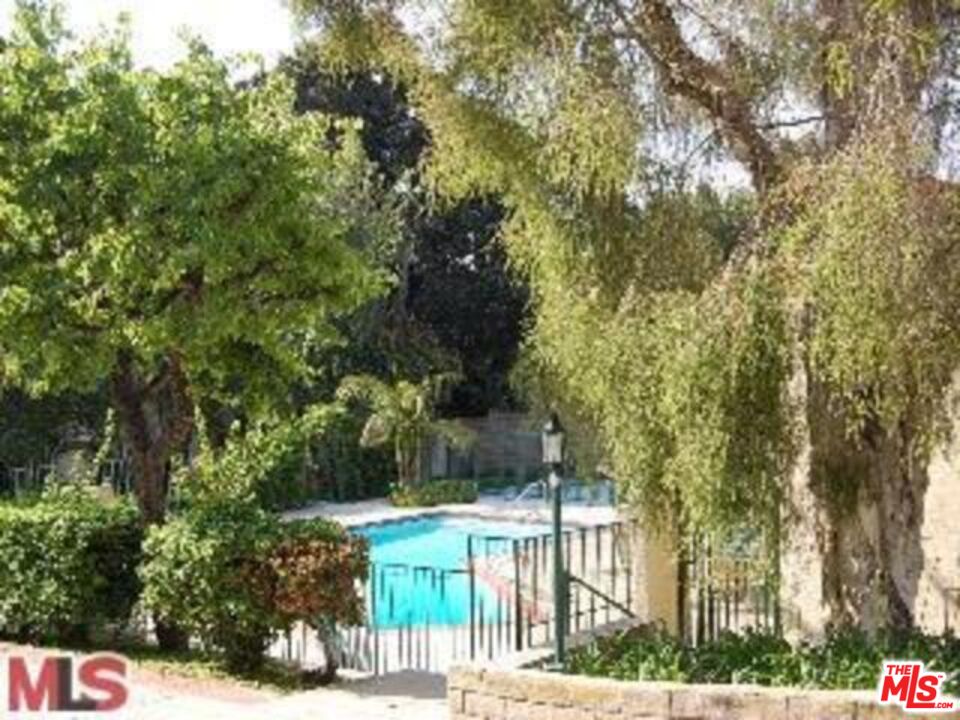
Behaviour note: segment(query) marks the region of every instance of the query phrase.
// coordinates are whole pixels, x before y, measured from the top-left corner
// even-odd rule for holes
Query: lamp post
[[[555,659],[556,669],[563,669],[565,661],[566,642],[567,586],[562,554],[562,481],[561,474],[564,457],[564,430],[555,411],[549,418],[542,431],[542,445],[543,461],[549,472],[548,480],[551,491],[552,504],[554,585],[555,625]]]

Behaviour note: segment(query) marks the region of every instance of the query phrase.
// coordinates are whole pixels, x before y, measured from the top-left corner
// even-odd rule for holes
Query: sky
[[[294,23],[290,13],[281,0],[62,0],[67,12],[67,26],[83,38],[95,33],[103,26],[112,26],[120,13],[127,12],[132,20],[132,42],[136,59],[140,64],[160,69],[168,67],[183,54],[183,46],[177,32],[184,27],[203,38],[218,54],[227,55],[252,51],[262,55],[269,65],[280,55],[292,49],[295,41]],[[0,0],[0,35],[9,30],[15,0]]]

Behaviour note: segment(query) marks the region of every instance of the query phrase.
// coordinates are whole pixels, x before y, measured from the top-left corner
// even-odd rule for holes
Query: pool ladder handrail
[[[525,497],[531,489],[537,487],[541,487],[545,484],[543,480],[537,480],[527,484],[523,489],[512,501],[512,502],[516,503],[527,498]],[[546,495],[546,488],[543,486],[544,496]]]

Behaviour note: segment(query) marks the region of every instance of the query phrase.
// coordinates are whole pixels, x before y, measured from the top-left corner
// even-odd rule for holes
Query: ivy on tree
[[[391,223],[370,195],[366,162],[354,130],[317,114],[296,115],[292,87],[278,75],[255,87],[237,88],[231,79],[232,68],[194,40],[185,58],[166,73],[135,68],[125,31],[80,45],[69,40],[58,10],[39,3],[20,3],[14,29],[0,55],[0,368],[3,382],[39,395],[89,389],[104,380],[135,469],[137,498],[145,523],[164,519],[166,465],[191,434],[196,400],[228,389],[255,403],[267,402],[278,385],[305,372],[307,351],[333,338],[332,316],[355,308],[379,289],[380,281],[357,250],[369,234],[391,232]]]

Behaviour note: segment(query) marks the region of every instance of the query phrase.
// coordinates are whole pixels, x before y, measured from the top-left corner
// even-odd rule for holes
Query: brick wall
[[[532,670],[504,670],[471,666],[454,668],[448,676],[448,698],[451,720],[622,720],[647,719],[706,720],[716,718],[735,720],[797,720],[801,719],[834,720],[883,720],[902,717],[918,718],[926,715],[906,715],[897,708],[876,706],[871,692],[836,691],[814,691],[766,688],[751,686],[687,685],[674,683],[626,682],[577,676],[558,675]],[[960,718],[960,712],[929,716],[940,718]]]

